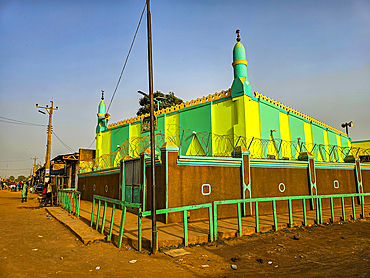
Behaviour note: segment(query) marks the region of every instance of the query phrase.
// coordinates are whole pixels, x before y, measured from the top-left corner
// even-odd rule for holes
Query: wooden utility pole
[[[34,162],[32,173],[32,177],[33,177],[35,173],[36,165],[37,157],[36,156],[33,158],[29,158],[35,161]]]
[[[33,182],[34,177],[35,175],[36,165],[37,157],[36,156],[33,158],[29,158],[35,161],[34,162],[33,169],[31,171],[31,181]]]
[[[46,148],[47,146],[46,153],[45,172],[45,182],[49,181],[50,175],[50,162],[51,142],[51,138],[52,120],[53,111],[58,109],[58,107],[53,107],[53,101],[49,101],[51,102],[51,107],[47,107],[49,106],[47,104],[46,107],[42,107],[37,104],[36,105],[37,108],[41,108],[45,109],[49,116],[48,133],[47,142]],[[43,111],[39,110],[38,110],[40,113],[45,114]]]

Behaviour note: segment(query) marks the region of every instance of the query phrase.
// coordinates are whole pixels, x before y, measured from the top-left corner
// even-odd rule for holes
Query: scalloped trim
[[[158,111],[154,111],[155,115],[159,115],[166,114],[178,111],[182,109],[209,102],[224,98],[231,96],[231,89],[227,89],[229,90],[219,92],[212,95],[204,96],[202,98],[198,98],[194,100],[188,101],[184,103],[174,106],[169,107]],[[122,125],[130,123],[134,123],[140,121],[145,117],[149,116],[149,113],[146,114],[134,117],[124,120],[109,124],[108,129],[114,128]]]
[[[314,122],[321,125],[326,128],[330,129],[340,134],[347,136],[345,133],[326,124],[315,119],[294,109],[279,102],[262,94],[258,92],[254,92],[255,97],[258,98],[262,99],[273,104],[277,106],[281,109],[286,111],[290,113],[294,113],[302,117],[308,121]]]

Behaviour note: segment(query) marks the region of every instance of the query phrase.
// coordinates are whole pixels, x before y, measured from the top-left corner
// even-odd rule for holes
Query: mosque
[[[237,41],[233,49],[233,65],[234,79],[229,89],[157,111],[155,113],[156,153],[156,182],[159,208],[164,208],[209,202],[216,200],[263,197],[267,196],[332,194],[364,192],[365,184],[370,188],[370,167],[361,164],[356,156],[351,151],[351,139],[341,131],[258,92],[252,92],[251,85],[247,75],[248,62],[246,58],[246,51],[237,32]],[[98,123],[96,129],[96,159],[80,164],[79,189],[82,193],[82,198],[91,200],[95,194],[142,204],[144,210],[150,210],[150,192],[146,186],[151,174],[147,168],[150,164],[149,132],[148,127],[149,115],[143,115],[109,124],[103,95],[98,108]],[[219,215],[226,217],[234,215],[234,211],[227,208]],[[169,222],[178,221],[176,216],[166,216],[162,221]],[[253,207],[243,209],[245,215],[252,213]],[[203,213],[194,212],[194,219],[202,218]]]

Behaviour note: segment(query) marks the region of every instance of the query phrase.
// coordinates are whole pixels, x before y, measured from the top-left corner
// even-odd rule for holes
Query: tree
[[[155,111],[159,110],[163,109],[183,103],[183,100],[175,96],[173,92],[169,92],[168,94],[164,94],[160,91],[156,91],[153,95],[154,99],[154,109]],[[150,113],[150,102],[149,97],[145,96],[141,97],[139,101],[140,106],[138,110],[137,115],[138,116],[145,114]],[[159,109],[158,108],[158,103],[159,105]]]
[[[22,175],[18,176],[18,178],[16,180],[17,182],[26,180],[26,177],[23,175]]]
[[[10,181],[14,181],[15,179],[15,177],[11,175],[9,178]]]

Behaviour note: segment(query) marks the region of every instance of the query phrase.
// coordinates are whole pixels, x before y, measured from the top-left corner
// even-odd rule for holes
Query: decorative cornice
[[[225,91],[221,91],[220,93],[216,93],[212,95],[205,96],[201,98],[198,98],[195,100],[188,101],[184,103],[159,110],[154,112],[157,116],[159,115],[171,113],[179,111],[179,110],[195,106],[196,105],[202,104],[213,101],[231,96],[231,89],[229,89]],[[108,129],[114,128],[125,124],[138,122],[142,120],[142,118],[147,117],[149,116],[148,112],[147,114],[142,115],[124,120],[118,122],[112,123],[108,125]]]
[[[340,134],[347,136],[345,133],[328,125],[313,118],[294,109],[268,97],[258,92],[254,92],[255,97],[258,98],[262,99],[276,106],[281,109],[286,111],[290,113],[293,113],[297,115],[302,117],[308,121],[317,123],[318,124],[324,127],[332,130]]]

